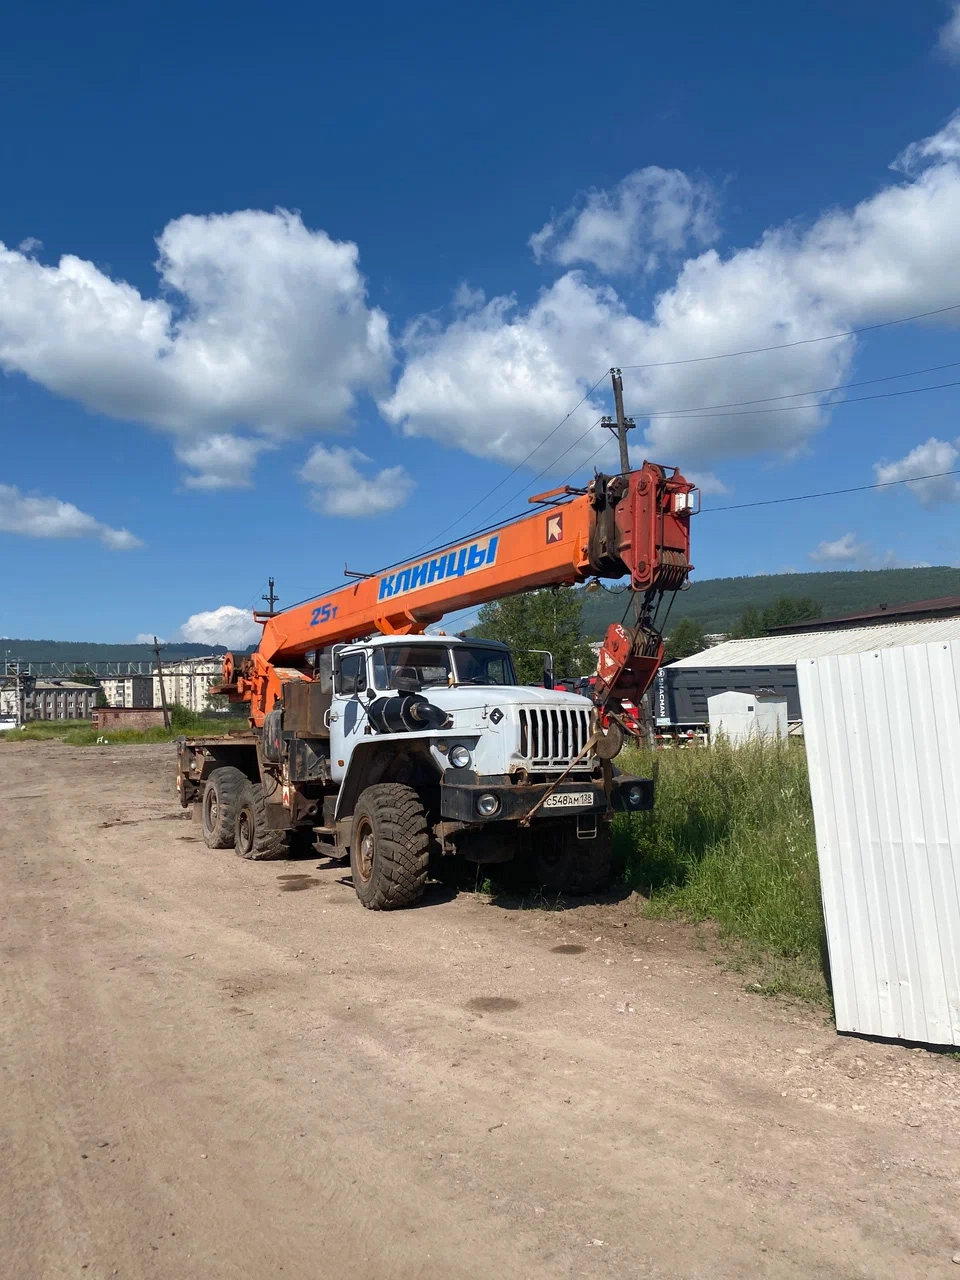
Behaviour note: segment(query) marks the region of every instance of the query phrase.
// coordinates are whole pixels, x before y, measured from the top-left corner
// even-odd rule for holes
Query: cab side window
[[[366,675],[366,655],[363,651],[347,654],[341,658],[339,666],[339,692],[345,696],[355,695],[365,690],[367,686]]]

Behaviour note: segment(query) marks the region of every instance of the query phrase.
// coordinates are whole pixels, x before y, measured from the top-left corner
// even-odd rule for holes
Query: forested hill
[[[677,595],[670,613],[669,628],[685,617],[692,617],[707,634],[729,631],[749,605],[762,610],[781,596],[810,597],[821,606],[824,618],[877,607],[960,594],[960,568],[939,567],[861,571],[817,572],[696,580],[688,590]],[[56,661],[80,665],[96,661],[150,661],[154,655],[149,645],[75,642],[2,638],[0,642],[0,663],[6,658],[28,662]],[[622,619],[628,597],[604,590],[583,594],[583,625],[588,638],[601,638],[610,622]],[[225,652],[225,647],[172,642],[162,647],[163,662]]]
[[[822,616],[829,617],[890,605],[960,594],[960,568],[938,566],[925,568],[800,573],[712,579],[694,582],[689,589],[678,594],[672,606],[668,629],[685,616],[694,619],[707,634],[730,631],[749,605],[762,610],[780,596],[809,597],[822,606]],[[608,590],[584,594],[583,615],[584,631],[589,638],[601,638],[610,622],[622,620],[627,599]]]
[[[153,660],[154,656],[152,646],[139,644],[114,644],[2,638],[0,642],[0,662],[6,659],[28,662],[62,662],[80,665],[90,662],[144,662]],[[164,662],[175,662],[179,659],[225,653],[225,647],[185,643],[172,643],[161,646],[161,657]]]

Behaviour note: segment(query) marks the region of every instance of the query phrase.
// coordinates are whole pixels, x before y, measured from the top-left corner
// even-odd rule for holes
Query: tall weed
[[[723,742],[709,747],[656,752],[637,750],[623,754],[621,768],[657,779],[654,811],[618,818],[618,842],[628,883],[648,896],[651,914],[681,914],[695,920],[715,920],[725,938],[736,944],[740,959],[761,964],[761,987],[825,998],[823,924],[816,849],[805,755],[802,744],[789,740],[758,741],[735,747]]]

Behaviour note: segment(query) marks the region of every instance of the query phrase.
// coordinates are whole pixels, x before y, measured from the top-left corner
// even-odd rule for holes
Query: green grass
[[[737,748],[724,744],[699,749],[625,752],[618,763],[625,770],[656,778],[656,802],[652,813],[618,818],[617,838],[628,884],[648,897],[648,914],[716,922],[730,963],[756,977],[752,989],[827,1002],[828,996],[824,972],[824,930],[812,812],[804,751],[798,741],[756,742]]]
[[[21,729],[11,729],[0,732],[0,742],[22,741],[26,740],[39,741],[61,738],[66,730],[85,730],[91,727],[91,721],[37,721],[28,723]]]
[[[216,735],[246,728],[246,722],[234,716],[203,717],[195,715],[182,706],[175,704],[170,708],[171,727],[167,728],[161,725],[144,730],[94,729],[90,721],[31,721],[23,729],[12,729],[0,733],[0,743],[20,741],[59,741],[72,746],[122,745],[172,742],[180,735]]]

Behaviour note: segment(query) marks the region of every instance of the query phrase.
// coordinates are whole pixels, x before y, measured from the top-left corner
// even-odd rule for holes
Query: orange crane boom
[[[675,471],[646,462],[640,469],[616,476],[597,475],[584,490],[559,489],[530,499],[538,511],[346,585],[275,615],[254,615],[265,626],[259,649],[237,669],[232,654],[225,657],[222,690],[236,701],[250,701],[253,724],[259,725],[281,696],[281,678],[312,678],[305,655],[371,634],[417,634],[449,613],[536,588],[582,583],[590,578],[629,579],[629,586],[644,598],[635,628],[611,626],[597,667],[603,701],[616,696],[638,701],[662,660],[662,644],[653,624],[653,606],[665,594],[681,589],[689,574],[689,519],[696,509],[696,488]]]

